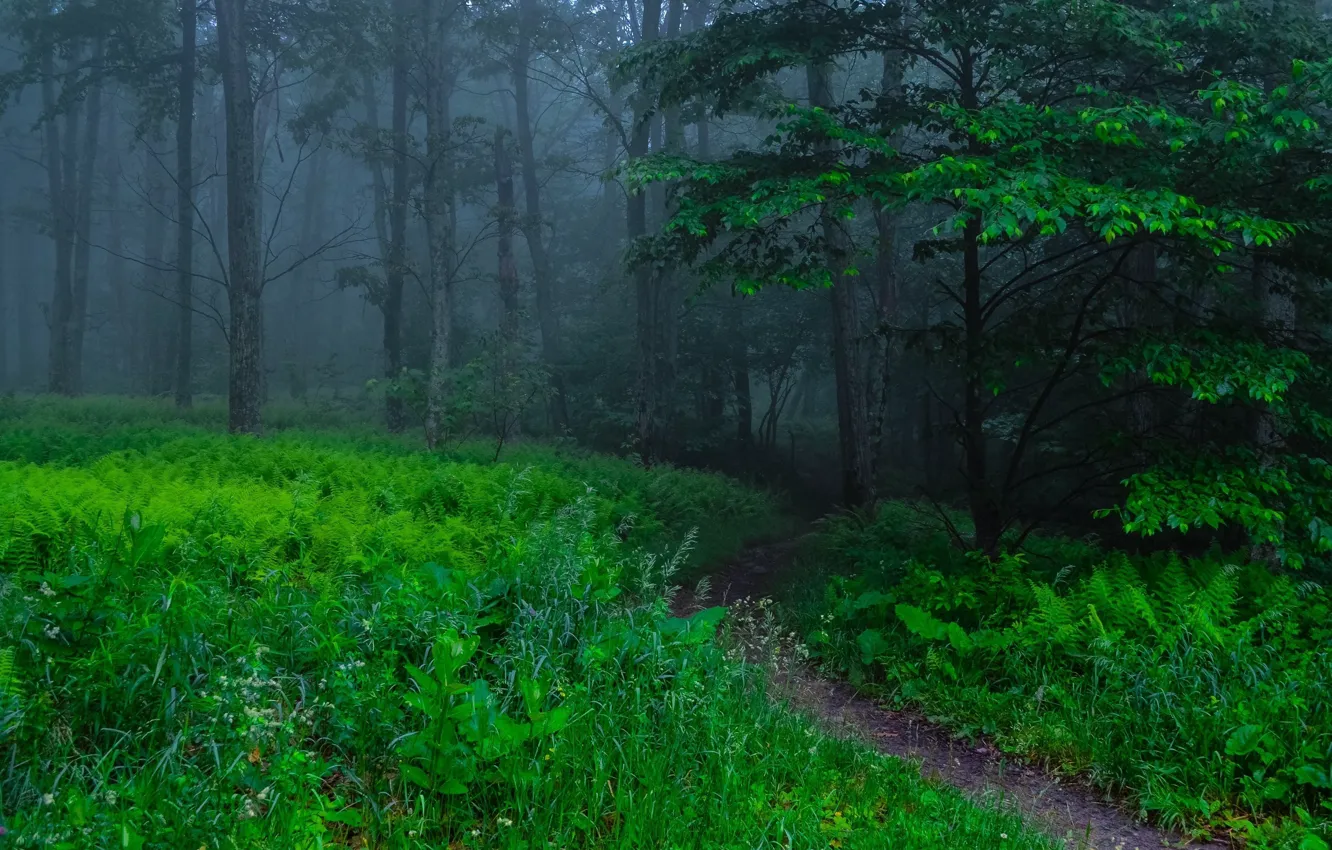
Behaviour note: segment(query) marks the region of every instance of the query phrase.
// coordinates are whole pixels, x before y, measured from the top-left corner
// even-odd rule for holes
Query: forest
[[[25,0],[0,0],[0,847],[53,848],[480,850],[1010,848],[1331,850],[1332,836],[1332,296],[1332,0]]]

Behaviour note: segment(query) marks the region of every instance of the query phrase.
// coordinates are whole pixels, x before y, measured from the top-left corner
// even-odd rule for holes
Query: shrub
[[[944,532],[901,505],[868,524],[836,520],[803,552],[822,590],[800,589],[803,598],[819,600],[802,607],[812,648],[821,658],[894,700],[916,703],[964,735],[991,734],[1003,749],[1080,773],[1113,790],[1128,791],[1145,812],[1172,826],[1227,827],[1257,840],[1323,848],[1332,806],[1332,633],[1328,593],[1317,584],[1220,554],[1188,560],[1168,554],[1137,558],[1058,540],[1035,541],[1043,553],[1064,553],[1074,562],[1053,573],[1017,553],[992,562],[973,554],[943,551]]]

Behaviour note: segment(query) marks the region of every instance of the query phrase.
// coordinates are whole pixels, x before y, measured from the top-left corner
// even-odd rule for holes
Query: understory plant
[[[895,702],[920,706],[962,735],[989,734],[1001,749],[1075,773],[1135,800],[1143,812],[1172,827],[1229,830],[1250,841],[1313,850],[1327,846],[1332,809],[1332,637],[1328,592],[1302,575],[1273,572],[1268,565],[1216,552],[1205,557],[1141,556],[1104,552],[1082,543],[1036,540],[1033,554],[1005,554],[996,559],[946,550],[941,532],[905,506],[893,505],[867,525],[848,518],[832,521],[802,555],[821,589],[801,608],[811,649],[819,658]],[[1063,568],[1052,567],[1049,555],[1067,556]]]
[[[0,810],[11,846],[27,848],[530,848],[1047,847],[1010,815],[979,807],[854,743],[831,739],[769,699],[762,673],[735,660],[715,640],[722,609],[673,618],[666,588],[692,557],[669,518],[705,512],[712,490],[667,497],[635,491],[635,504],[664,506],[632,528],[623,495],[591,490],[572,470],[612,468],[613,462],[564,459],[527,470],[434,459],[304,437],[265,442],[194,433],[155,445],[50,467],[0,460],[0,738],[7,758],[0,774]],[[657,474],[630,468],[607,477],[623,484]]]

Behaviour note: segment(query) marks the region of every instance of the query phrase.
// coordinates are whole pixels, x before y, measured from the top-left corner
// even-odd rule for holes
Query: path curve
[[[953,737],[947,730],[915,712],[886,709],[847,684],[824,677],[812,669],[800,668],[785,672],[777,686],[794,707],[817,718],[832,733],[860,738],[885,754],[920,762],[922,775],[950,784],[985,802],[1017,809],[1029,823],[1064,841],[1069,850],[1156,850],[1165,846],[1195,850],[1225,850],[1232,845],[1222,842],[1189,842],[1178,835],[1141,822],[1104,793],[1079,780],[1059,776],[1006,757],[986,741],[974,747]],[[713,605],[723,605],[741,599],[771,597],[793,563],[801,538],[749,548],[710,576],[706,597],[682,590],[672,603],[678,615]]]

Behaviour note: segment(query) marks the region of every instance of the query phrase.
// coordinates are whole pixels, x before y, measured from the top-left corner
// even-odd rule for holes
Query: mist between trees
[[[58,4],[3,0],[0,296],[0,387],[17,393],[123,394],[226,401],[230,431],[261,434],[265,403],[299,403],[422,435],[430,447],[470,437],[563,439],[660,462],[716,467],[794,489],[813,507],[867,505],[886,495],[911,495],[968,509],[957,539],[991,553],[1043,523],[1178,535],[1195,531],[1295,564],[1332,550],[1328,350],[1330,33],[1321,8],[1306,0],[1235,2],[910,0],[906,3],[364,0],[73,0]]]

